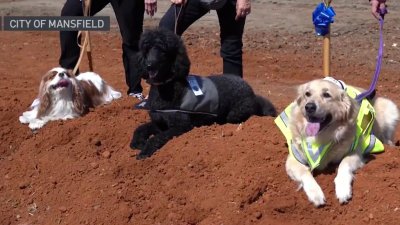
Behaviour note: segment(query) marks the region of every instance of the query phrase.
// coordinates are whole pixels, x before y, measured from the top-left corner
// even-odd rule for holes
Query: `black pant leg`
[[[243,77],[242,52],[242,48],[243,46],[242,39],[245,22],[245,18],[235,21],[236,11],[236,6],[234,1],[228,0],[224,7],[218,10],[217,11],[221,32],[220,36],[221,46],[220,54],[223,59],[223,72],[227,74],[233,74]],[[182,10],[180,14],[177,26],[177,34],[181,35],[189,26],[208,12],[208,10],[201,6],[199,0],[189,0]],[[175,27],[175,18],[179,11],[180,7],[179,5],[175,10],[175,5],[172,4],[163,17],[161,18],[159,26],[174,31]]]
[[[184,7],[183,7],[181,11],[181,6],[172,4],[161,19],[159,25],[159,27],[165,28],[175,32],[175,20],[179,14],[179,19],[177,25],[177,34],[180,35],[192,24],[207,13],[210,10],[208,10],[201,6],[199,0],[188,0]]]
[[[60,40],[61,54],[59,60],[59,65],[67,69],[73,69],[77,62],[79,57],[80,49],[77,43],[77,37],[78,31],[60,31]],[[64,5],[61,11],[61,16],[83,16],[82,6],[80,0],[67,0]]]
[[[141,85],[141,74],[139,74],[137,68],[135,67],[136,55],[138,51],[138,46],[141,34],[143,30],[144,8],[144,0],[111,0],[112,6],[116,15],[122,37],[123,64],[124,64],[126,82],[128,86],[128,90],[127,93],[140,93],[144,90]]]
[[[228,0],[227,4],[222,8],[217,11],[220,27],[220,31],[221,47],[220,54],[223,59],[223,70],[224,74],[232,74],[237,75],[241,77],[243,76],[242,51],[243,45],[242,38],[244,29],[245,21],[245,17],[235,21],[236,11],[236,5],[232,2]]]
[[[73,69],[78,61],[80,52],[80,48],[77,43],[81,41],[77,39],[78,31],[60,31],[60,40],[61,54],[59,60],[59,65],[67,69]],[[67,0],[64,5],[61,11],[61,16],[83,16],[82,2],[79,0]],[[91,15],[95,14],[105,7],[109,2],[109,0],[93,0],[91,8]]]

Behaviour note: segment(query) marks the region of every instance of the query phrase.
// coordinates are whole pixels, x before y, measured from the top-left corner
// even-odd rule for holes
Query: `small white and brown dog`
[[[88,112],[89,108],[96,107],[96,106],[109,103],[113,100],[121,97],[121,93],[116,91],[103,80],[98,74],[91,72],[82,73],[75,77],[70,72],[63,68],[57,67],[47,72],[42,78],[39,89],[38,97],[34,100],[30,107],[30,110],[25,112],[19,117],[19,121],[24,124],[29,124],[29,128],[34,129],[39,129],[45,125],[48,121],[61,120],[76,118],[81,116]]]
[[[395,103],[388,99],[380,97],[374,98],[370,101],[360,103],[353,99],[359,90],[350,86],[346,88],[343,82],[330,78],[314,80],[299,86],[297,98],[275,121],[287,139],[290,153],[286,162],[286,171],[290,178],[299,183],[300,188],[302,187],[310,201],[317,207],[325,204],[326,200],[322,190],[312,175],[314,169],[319,171],[324,170],[330,163],[339,163],[337,175],[334,181],[336,196],[341,204],[347,203],[352,198],[352,189],[353,173],[364,165],[365,155],[375,148],[376,152],[383,151],[383,143],[391,144],[399,117],[399,112]]]

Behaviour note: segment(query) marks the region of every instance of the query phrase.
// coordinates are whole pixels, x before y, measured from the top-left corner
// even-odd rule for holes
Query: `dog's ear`
[[[175,75],[178,78],[182,78],[187,79],[185,78],[189,75],[190,69],[190,61],[184,44],[182,40],[179,38],[178,42],[178,46],[177,53],[174,64],[172,70],[172,71]]]
[[[51,100],[50,95],[47,91],[45,92],[40,94],[39,99],[40,99],[40,103],[37,115],[37,118],[40,118],[46,115],[50,107],[51,103]]]
[[[74,107],[75,112],[79,114],[80,115],[82,115],[87,112],[87,108],[85,102],[85,98],[83,89],[80,87],[79,83],[76,79],[72,78],[71,77],[72,89],[72,99]]]
[[[130,60],[132,61],[128,62],[132,65],[130,65],[130,69],[136,70],[134,74],[136,74],[142,78],[143,79],[147,80],[149,77],[149,76],[146,71],[146,67],[144,57],[142,52],[140,50],[138,53],[134,54],[134,55]]]
[[[342,119],[344,121],[349,121],[353,122],[355,118],[356,120],[358,109],[358,105],[355,100],[348,95],[345,90],[341,90],[340,97],[340,102],[337,112],[340,113],[340,114],[338,118]]]
[[[153,35],[155,35],[155,31],[153,30],[145,30],[141,35],[138,45],[139,45],[139,51],[130,58],[129,64],[129,68],[136,70],[134,74],[138,74],[142,79],[148,80],[149,76],[147,72],[147,67],[145,57],[149,50],[155,43],[152,42],[152,39],[154,39]]]
[[[297,88],[297,96],[296,101],[297,105],[300,105],[302,101],[304,98],[304,92],[306,88],[306,84],[301,84],[303,85],[299,85]]]
[[[50,107],[51,103],[51,99],[47,84],[47,83],[51,81],[57,73],[57,71],[50,70],[43,76],[41,82],[40,82],[38,98],[40,100],[40,104],[37,115],[37,118],[39,118],[45,115]]]
[[[181,79],[187,79],[185,78],[189,75],[190,69],[190,61],[187,53],[186,48],[181,37],[177,35],[173,32],[169,30],[163,29],[159,29],[159,32],[161,32],[165,39],[165,42],[168,53],[172,55],[170,56],[175,58],[175,60],[172,66],[171,71],[175,76],[176,78]]]

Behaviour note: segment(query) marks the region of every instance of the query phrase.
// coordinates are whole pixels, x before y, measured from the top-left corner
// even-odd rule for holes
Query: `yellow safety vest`
[[[314,137],[308,137],[302,140],[301,147],[304,151],[300,151],[293,142],[292,138],[292,134],[288,126],[288,124],[292,109],[295,103],[291,103],[275,120],[275,122],[285,137],[288,145],[289,153],[297,159],[301,163],[309,166],[312,171],[319,166],[324,157],[331,148],[332,142],[327,144],[322,144],[316,143]],[[374,109],[370,102],[366,99],[363,99],[361,103],[357,118],[356,137],[349,150],[349,153],[356,151],[358,151],[362,154],[379,153],[384,151],[384,147],[381,141],[372,134],[371,133],[376,114]],[[351,98],[355,98],[360,92],[353,87],[347,86],[346,92]]]

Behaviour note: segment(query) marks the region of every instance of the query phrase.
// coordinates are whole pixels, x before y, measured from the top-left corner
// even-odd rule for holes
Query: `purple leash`
[[[380,40],[378,54],[376,67],[374,75],[373,80],[368,90],[358,95],[357,95],[356,99],[359,103],[360,102],[365,98],[371,95],[375,90],[376,86],[379,76],[381,69],[382,60],[383,56],[383,24],[384,20],[382,19],[379,20],[380,26]]]

